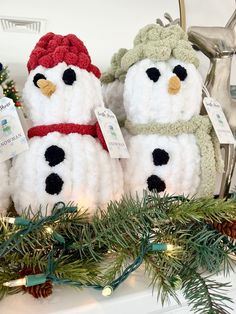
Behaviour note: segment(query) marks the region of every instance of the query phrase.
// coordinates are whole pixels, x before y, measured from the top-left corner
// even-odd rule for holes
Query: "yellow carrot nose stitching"
[[[37,82],[37,84],[41,91],[44,95],[49,97],[54,93],[56,89],[56,85],[54,85],[51,81],[43,79],[39,79]]]
[[[176,76],[172,76],[169,80],[168,87],[168,93],[172,95],[174,95],[178,93],[180,89],[181,85],[181,83],[180,79]]]

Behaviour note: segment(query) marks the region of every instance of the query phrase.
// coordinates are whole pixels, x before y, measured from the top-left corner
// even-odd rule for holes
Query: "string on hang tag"
[[[203,98],[203,103],[209,118],[212,124],[214,130],[221,145],[222,144],[235,144],[235,140],[232,132],[228,122],[223,111],[221,104],[213,98],[211,96],[206,86],[204,85],[203,84],[202,88],[206,96],[206,97]]]
[[[202,89],[204,92],[206,96],[206,97],[211,98],[211,96],[205,84],[203,84]]]

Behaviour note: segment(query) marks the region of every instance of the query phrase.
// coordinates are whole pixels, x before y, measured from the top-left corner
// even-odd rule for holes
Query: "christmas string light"
[[[175,247],[171,244],[167,243],[153,243],[151,244],[150,245],[150,251],[155,251],[159,252],[168,251],[172,251],[174,248]]]
[[[128,278],[128,276],[136,270],[142,263],[146,254],[149,252],[160,252],[158,253],[171,251],[175,248],[172,244],[166,243],[149,243],[149,238],[148,236],[143,238],[141,244],[140,253],[138,257],[134,260],[134,262],[125,269],[122,274],[108,285],[103,288],[103,290],[102,294],[106,296],[110,296],[115,289],[124,281]]]
[[[119,277],[114,280],[109,284],[104,286],[89,283],[83,284],[79,281],[70,280],[56,277],[54,273],[55,272],[54,265],[57,264],[53,262],[52,255],[52,251],[49,255],[48,264],[48,270],[47,274],[28,275],[23,278],[13,280],[3,283],[4,286],[11,287],[23,286],[30,287],[36,285],[38,285],[50,280],[52,282],[56,284],[65,285],[69,285],[77,287],[91,287],[97,290],[101,290],[104,297],[111,296],[114,290],[123,282],[128,278],[130,274],[136,270],[142,263],[145,255],[149,252],[163,252],[174,249],[174,246],[172,244],[164,243],[149,243],[149,237],[142,239],[140,250],[140,253],[131,265],[128,266]],[[181,278],[174,278],[173,283],[176,287],[180,287],[181,282]],[[49,227],[44,228],[49,234],[53,234],[53,229]]]
[[[222,288],[229,288],[228,284],[221,284],[205,277],[204,273],[199,273],[198,265],[212,273],[219,270],[222,263],[227,264],[232,262],[230,254],[234,256],[236,252],[235,244],[210,226],[206,226],[206,221],[211,222],[215,220],[219,222],[230,221],[236,217],[236,202],[229,199],[226,203],[224,200],[212,199],[181,201],[168,197],[164,199],[154,195],[148,203],[141,200],[136,203],[125,199],[122,203],[108,208],[108,212],[91,218],[81,212],[55,218],[55,211],[51,218],[33,230],[35,223],[43,217],[41,209],[32,219],[32,223],[27,226],[19,226],[13,227],[7,222],[0,222],[0,228],[2,232],[2,239],[1,244],[20,230],[27,229],[31,230],[26,236],[22,235],[23,241],[14,247],[12,243],[8,244],[10,248],[8,256],[1,258],[2,277],[0,289],[2,295],[16,293],[22,290],[32,295],[36,298],[47,296],[47,288],[52,292],[52,286],[59,285],[67,285],[80,288],[94,288],[105,297],[112,296],[115,291],[137,267],[143,263],[150,277],[151,284],[162,293],[166,296],[177,296],[176,290],[181,289],[189,302],[201,310],[204,305],[204,313],[210,313],[213,304],[219,305],[221,310],[228,307],[219,302],[231,300],[222,292]],[[64,245],[52,240],[53,231],[59,231],[66,241]],[[46,282],[41,284],[40,278],[35,277],[31,281],[26,276],[33,276],[40,273]],[[199,256],[203,257],[201,264],[197,262]],[[51,249],[54,249],[54,254],[49,258]],[[13,255],[15,263],[9,263]],[[214,287],[213,291],[209,291],[208,287]],[[30,213],[30,207],[26,213]],[[20,288],[11,288],[13,286]]]
[[[22,286],[26,284],[26,279],[24,278],[19,278],[21,279],[12,280],[8,282],[3,283],[3,287],[4,286],[11,288],[14,287]]]
[[[58,242],[62,244],[65,244],[65,240],[63,236],[56,232],[50,227],[46,227],[45,230],[48,234],[52,236],[52,240],[53,239]]]
[[[9,287],[13,287],[24,286],[29,287],[40,284],[45,283],[47,280],[47,278],[45,274],[37,274],[35,275],[28,275],[23,278],[18,279],[3,283],[4,286]]]
[[[77,212],[77,207],[69,206],[65,206],[64,202],[59,202],[54,205],[52,211],[52,215],[48,216],[42,217],[36,221],[32,221],[22,217],[16,217],[15,220],[9,219],[12,217],[2,217],[3,221],[9,221],[13,222],[13,224],[23,228],[21,228],[15,233],[10,236],[7,240],[0,245],[0,257],[2,257],[6,254],[10,252],[15,247],[24,240],[24,238],[33,232],[38,230],[43,227],[47,226],[48,223],[52,223],[56,221],[63,215]],[[52,237],[53,239],[64,245],[65,239],[61,235],[54,231],[53,230]]]
[[[104,287],[102,291],[102,295],[105,297],[111,296],[113,292],[113,287],[108,285]]]
[[[1,217],[1,221],[14,225],[19,226],[28,226],[31,222],[31,221],[25,218],[21,217]]]
[[[81,282],[58,278],[53,273],[53,262],[49,262],[49,269],[47,274],[33,275],[27,276],[23,278],[11,281],[4,283],[5,286],[12,287],[24,285],[27,287],[40,284],[45,282],[49,280],[55,283],[60,284],[72,285],[78,287],[84,286],[85,287],[92,287],[98,290],[102,290],[102,295],[106,297],[111,295],[116,288],[129,277],[129,275],[137,269],[143,262],[144,258],[147,253],[154,252],[166,252],[171,251],[175,248],[172,244],[168,243],[156,243],[154,242],[150,243],[149,240],[150,236],[148,234],[141,239],[140,253],[133,262],[133,263],[128,266],[119,277],[114,280],[109,284],[105,286],[96,285],[88,283],[89,284],[81,284]],[[11,224],[25,227],[23,235],[19,230],[20,236],[20,241],[26,235],[30,232],[32,232],[36,224],[38,224],[37,228],[42,225],[44,228],[45,232],[52,236],[53,239],[62,244],[65,245],[65,239],[61,235],[54,231],[52,227],[47,225],[45,226],[43,224],[49,220],[50,216],[41,218],[38,222],[33,222],[28,219],[21,217],[3,217],[2,220]],[[65,207],[65,203],[57,203],[54,207],[52,211],[53,220],[58,219],[57,215],[59,214],[59,217],[62,213],[69,212],[73,212],[77,211],[77,207]],[[0,247],[0,253],[1,251],[1,245]],[[16,239],[11,239],[12,241]],[[51,260],[51,257],[48,259]]]
[[[46,227],[45,229],[47,233],[51,234],[49,235],[53,234],[53,229],[50,227]]]

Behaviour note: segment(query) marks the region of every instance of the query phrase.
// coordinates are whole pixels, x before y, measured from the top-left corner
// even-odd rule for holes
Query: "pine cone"
[[[50,281],[45,282],[45,283],[29,287],[23,286],[22,285],[22,290],[30,294],[35,298],[45,298],[52,294],[52,287],[53,289],[52,282]],[[28,275],[32,275],[41,273],[42,272],[38,269],[34,269],[34,270],[30,268],[24,268],[20,271],[20,275],[23,277],[27,276]]]
[[[221,223],[214,222],[213,225],[213,227],[223,234],[224,234],[231,237],[231,238],[236,239],[236,221],[231,222],[225,221]]]

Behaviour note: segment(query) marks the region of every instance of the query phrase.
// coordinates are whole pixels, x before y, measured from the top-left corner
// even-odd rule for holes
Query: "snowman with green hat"
[[[197,69],[198,60],[185,32],[177,25],[171,25],[164,27],[158,24],[151,24],[141,29],[134,40],[134,46],[122,57],[121,64],[123,70],[127,72],[124,87],[124,105],[127,117],[125,126],[131,135],[128,139],[128,147],[131,158],[124,161],[124,173],[126,192],[134,196],[143,194],[143,189],[162,194],[167,193],[172,195],[201,196],[212,195],[214,191],[217,171],[220,164],[220,152],[216,145],[215,138],[212,134],[212,127],[208,117],[200,115],[202,100],[202,79]]]

